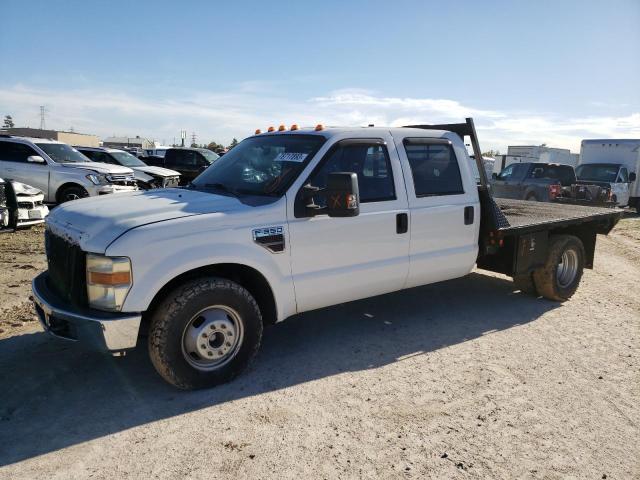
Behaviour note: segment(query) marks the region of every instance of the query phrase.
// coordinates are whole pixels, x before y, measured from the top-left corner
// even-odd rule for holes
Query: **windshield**
[[[61,163],[91,162],[91,160],[75,149],[66,144],[44,143],[36,143],[36,145],[46,153],[50,158],[56,162]]]
[[[255,136],[243,141],[214,163],[205,171],[193,181],[193,187],[202,189],[215,188],[235,193],[281,196],[325,141],[324,137],[317,135],[290,135]]]
[[[204,156],[209,163],[213,163],[216,160],[220,158],[219,155],[218,155],[210,150],[206,149],[199,149],[198,151]]]
[[[616,165],[600,165],[594,164],[592,165],[581,165],[576,169],[576,173],[579,180],[585,181],[595,181],[612,183],[616,181],[618,174],[619,167]]]
[[[144,162],[140,160],[131,154],[127,152],[121,151],[116,152],[109,152],[110,155],[121,165],[129,167],[141,167],[148,166]]]

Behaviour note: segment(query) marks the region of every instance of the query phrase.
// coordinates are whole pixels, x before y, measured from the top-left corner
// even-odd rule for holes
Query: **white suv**
[[[92,162],[86,157],[65,143],[44,139],[0,135],[0,177],[26,183],[44,192],[44,201],[48,203],[59,203],[85,197],[138,190],[132,169],[123,166]]]

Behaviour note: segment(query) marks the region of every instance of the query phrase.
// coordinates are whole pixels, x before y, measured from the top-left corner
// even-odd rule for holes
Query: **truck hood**
[[[141,192],[121,193],[103,196],[86,198],[65,203],[55,208],[47,218],[47,227],[52,233],[65,239],[69,242],[80,246],[82,250],[95,253],[104,253],[109,244],[121,235],[134,228],[149,224],[190,216],[222,212],[246,208],[237,198],[209,193],[174,188]]]
[[[73,168],[77,168],[89,170],[101,174],[130,174],[133,172],[130,168],[118,165],[104,163],[92,162],[70,162],[68,163],[61,163],[62,167]]]
[[[140,171],[152,176],[169,177],[180,176],[180,173],[176,171],[160,167],[152,166],[145,166],[143,167],[133,167],[133,171]]]

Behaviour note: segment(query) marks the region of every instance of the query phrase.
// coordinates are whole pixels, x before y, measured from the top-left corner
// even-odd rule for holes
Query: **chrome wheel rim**
[[[578,269],[578,253],[574,250],[570,249],[563,252],[559,263],[557,267],[556,274],[558,283],[561,288],[566,288],[575,280]]]
[[[226,306],[217,305],[205,308],[193,316],[187,324],[182,336],[182,350],[185,360],[193,367],[202,371],[209,371],[217,369],[226,364],[234,358],[238,351],[243,339],[243,325],[239,315],[236,311]]]

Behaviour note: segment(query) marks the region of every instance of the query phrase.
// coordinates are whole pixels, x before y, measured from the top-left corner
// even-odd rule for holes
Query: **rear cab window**
[[[459,164],[454,149],[449,141],[432,138],[404,138],[403,145],[411,170],[416,198],[424,197],[465,194]]]
[[[576,176],[573,167],[566,165],[560,165],[546,164],[548,165],[535,164],[531,170],[527,178],[558,180],[562,186],[570,186],[576,182]]]

